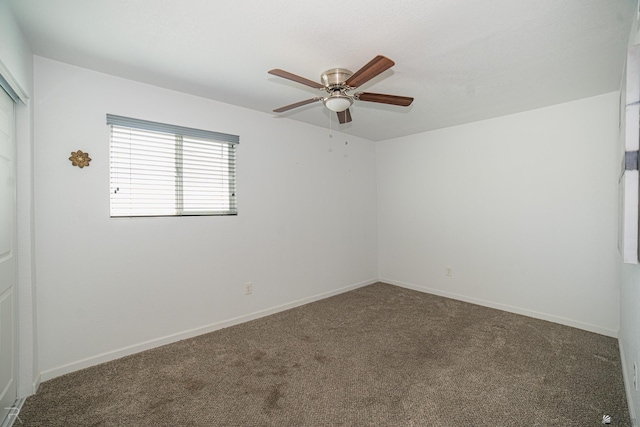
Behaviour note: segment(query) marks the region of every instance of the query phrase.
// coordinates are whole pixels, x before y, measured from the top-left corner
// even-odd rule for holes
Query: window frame
[[[237,216],[236,165],[236,149],[240,136],[108,114],[107,123],[109,130],[109,150],[110,218],[205,216]],[[151,172],[154,178],[166,178],[170,180],[168,185],[141,190],[154,180],[142,178],[145,172]],[[139,158],[132,153],[141,149],[144,138],[151,138],[152,154],[144,154]],[[168,164],[173,163],[172,169],[159,172],[148,163],[159,159]],[[149,208],[142,208],[145,196],[157,203]],[[171,203],[162,206],[162,198]],[[136,166],[140,167],[141,174],[135,172]],[[159,193],[159,197],[155,200],[152,193]],[[129,131],[129,140],[122,137]],[[126,194],[130,197],[130,204],[126,202]],[[158,154],[163,147],[166,153]],[[130,152],[122,149],[128,145]],[[183,144],[188,145],[187,149],[183,151]],[[188,184],[183,183],[186,176]],[[170,143],[173,138],[173,149]],[[199,199],[205,202],[194,202]],[[173,193],[168,188],[174,188]]]

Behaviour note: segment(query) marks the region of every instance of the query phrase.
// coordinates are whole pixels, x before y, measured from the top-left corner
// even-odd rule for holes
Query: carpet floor
[[[611,426],[630,426],[617,340],[574,328],[381,283],[375,284],[273,315],[105,363],[44,382],[37,393],[27,399],[19,417],[24,426],[422,426],[601,426],[603,414],[612,416]]]

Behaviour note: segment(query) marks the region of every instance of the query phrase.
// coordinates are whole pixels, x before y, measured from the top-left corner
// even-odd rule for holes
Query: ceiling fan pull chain
[[[348,148],[349,143],[348,140],[348,133],[347,122],[345,122],[343,128],[343,132],[345,136],[344,147],[344,158],[348,158],[349,157]]]

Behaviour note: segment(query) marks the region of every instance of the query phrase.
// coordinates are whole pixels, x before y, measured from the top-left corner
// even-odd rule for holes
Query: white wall
[[[616,337],[619,326],[619,255],[617,250],[618,110],[618,92],[527,112],[377,143],[377,166],[379,233],[379,275],[382,281],[553,321]],[[445,277],[446,266],[452,267],[452,277]]]
[[[161,344],[234,323],[295,304],[373,282],[377,280],[375,150],[373,143],[359,138],[336,135],[330,140],[328,130],[79,68],[35,56],[35,172],[40,364],[45,379]],[[238,153],[238,217],[205,217],[109,219],[107,113],[241,135]],[[73,167],[67,157],[80,148],[94,160],[84,169]],[[253,282],[253,296],[243,295],[244,282]]]
[[[22,398],[34,393],[39,383],[37,348],[34,259],[33,166],[33,142],[32,133],[33,105],[31,101],[33,86],[33,58],[32,53],[16,22],[7,2],[0,0],[0,72],[22,98],[15,108],[16,128],[16,136],[17,196],[16,200],[17,218],[17,296],[18,352],[17,375],[18,397]]]

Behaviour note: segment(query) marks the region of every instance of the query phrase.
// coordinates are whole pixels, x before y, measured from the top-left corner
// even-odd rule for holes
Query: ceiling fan
[[[272,69],[267,73],[280,77],[327,92],[328,96],[319,96],[278,108],[272,111],[280,113],[321,100],[328,109],[337,113],[338,119],[341,124],[347,123],[352,121],[349,108],[355,100],[388,104],[408,107],[413,102],[413,98],[402,96],[365,92],[348,93],[390,68],[396,63],[380,54],[354,73],[344,68],[336,68],[325,71],[321,76],[321,83],[315,82],[280,69]]]

